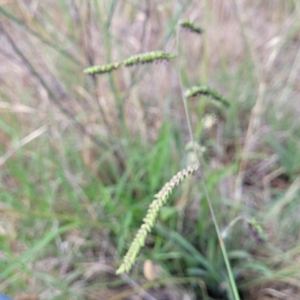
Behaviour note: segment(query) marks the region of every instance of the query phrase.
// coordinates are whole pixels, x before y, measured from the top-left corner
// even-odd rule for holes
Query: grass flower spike
[[[117,62],[116,63],[103,65],[104,66],[93,66],[85,69],[84,72],[84,73],[89,74],[100,74],[109,73],[113,71],[114,70],[118,69],[121,65],[121,63]]]
[[[140,228],[133,241],[128,251],[123,260],[122,264],[116,272],[117,274],[121,274],[130,271],[133,265],[140,250],[144,245],[147,234],[151,231],[153,227],[160,210],[166,203],[170,195],[174,188],[180,184],[188,175],[195,173],[198,169],[200,165],[196,165],[190,166],[183,170],[177,173],[170,181],[166,183],[160,191],[156,194],[153,202],[152,202],[144,219],[144,224]]]
[[[128,58],[123,61],[124,65],[127,66],[131,66],[139,64],[150,63],[159,60],[168,60],[174,58],[175,56],[174,54],[162,52],[160,51],[154,51],[156,52],[151,52],[135,55]]]
[[[206,86],[195,86],[185,92],[185,96],[186,98],[190,98],[201,95],[209,96],[225,105],[225,106],[229,106],[229,101],[215,90],[210,88]]]
[[[200,27],[196,26],[192,23],[188,21],[183,21],[180,25],[182,28],[187,29],[187,30],[197,34],[202,34],[204,31]]]

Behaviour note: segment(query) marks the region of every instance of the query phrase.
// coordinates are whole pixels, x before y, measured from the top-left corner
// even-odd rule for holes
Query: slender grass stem
[[[230,263],[228,257],[227,252],[224,241],[222,237],[214,211],[205,183],[203,177],[201,177],[201,181],[205,195],[206,196],[209,208],[213,221],[218,238],[222,253],[226,267],[229,278],[229,279],[234,297],[235,300],[240,300],[239,294],[237,288],[233,274]]]
[[[179,38],[180,40],[180,25],[177,25],[176,36],[176,46],[177,66],[176,64],[179,81],[179,82],[181,93],[181,97],[183,102],[185,113],[186,118],[188,127],[189,134],[191,143],[192,143],[193,150],[195,154],[197,153],[194,141],[194,139],[192,131],[191,121],[190,116],[188,112],[188,107],[186,98],[184,93],[183,84],[181,73],[180,63],[179,59],[180,47]],[[197,155],[194,156],[197,158],[197,163],[200,164],[200,163],[199,159]]]

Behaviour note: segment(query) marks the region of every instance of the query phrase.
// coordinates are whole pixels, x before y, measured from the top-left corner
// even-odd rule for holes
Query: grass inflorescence
[[[202,95],[207,96],[209,96],[225,105],[225,106],[229,106],[230,102],[223,96],[220,94],[215,90],[207,86],[195,86],[189,89],[185,92],[185,96],[186,98],[190,98]]]
[[[175,55],[171,53],[169,53],[158,51],[154,51],[152,52],[144,53],[132,56],[131,56],[123,61],[123,64],[126,66],[132,66],[140,64],[150,63],[156,61],[166,60],[167,61],[173,58],[175,58]]]
[[[129,248],[129,249],[123,260],[123,262],[116,272],[117,274],[121,274],[129,271],[132,267],[140,250],[144,245],[147,234],[151,231],[154,226],[155,221],[161,209],[166,203],[171,193],[174,189],[177,186],[189,175],[193,174],[199,169],[199,165],[195,164],[197,165],[190,166],[179,172],[169,181],[165,184],[161,190],[155,195],[155,199],[150,205],[143,224],[140,228]]]
[[[182,21],[180,24],[181,27],[188,30],[189,31],[197,34],[201,34],[205,31],[203,29],[195,25],[191,22],[187,21]]]
[[[121,65],[120,61],[115,63],[109,64],[101,66],[95,66],[89,67],[85,69],[84,68],[84,73],[89,74],[100,74],[109,73],[113,71],[118,69]]]
[[[113,71],[118,69],[123,65],[126,67],[130,67],[135,65],[151,63],[157,61],[167,61],[173,58],[175,58],[175,55],[171,53],[168,53],[160,51],[151,51],[153,52],[143,53],[131,56],[125,59],[121,62],[117,62],[109,64],[98,66],[92,66],[85,69],[84,68],[84,73],[89,75],[100,74],[110,73]]]

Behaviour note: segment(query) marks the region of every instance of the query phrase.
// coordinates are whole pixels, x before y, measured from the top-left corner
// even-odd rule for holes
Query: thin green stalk
[[[234,297],[235,300],[240,300],[240,299],[236,284],[228,257],[226,248],[217,222],[211,200],[204,182],[204,176],[200,178],[203,188],[209,207],[209,208],[215,228],[218,238],[222,253],[226,267],[229,278],[229,279]]]
[[[179,40],[180,36],[180,26],[178,23],[176,33],[176,54],[177,58],[176,63],[177,71],[179,79],[179,83],[181,92],[181,97],[183,101],[184,108],[187,122],[190,139],[192,144],[193,150],[196,155],[197,152],[195,146],[191,123],[190,116],[188,112],[188,108],[186,98],[184,93],[183,84],[181,73],[180,62],[179,60],[180,46]],[[200,164],[200,163],[199,159],[197,155],[194,156],[197,158],[197,163]]]

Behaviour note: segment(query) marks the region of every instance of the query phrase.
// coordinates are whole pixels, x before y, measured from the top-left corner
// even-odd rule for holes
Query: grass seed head
[[[191,32],[198,34],[202,34],[204,32],[202,28],[199,27],[188,21],[184,21],[180,23],[180,26],[185,29],[186,29]]]

